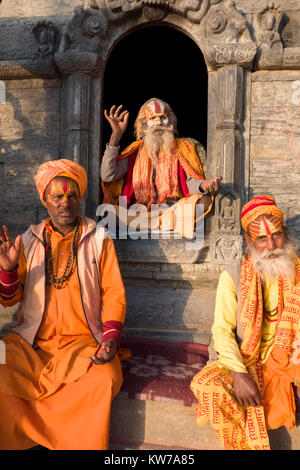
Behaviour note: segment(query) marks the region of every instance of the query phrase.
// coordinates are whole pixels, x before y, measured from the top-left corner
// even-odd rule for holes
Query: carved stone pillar
[[[64,135],[62,139],[62,155],[80,164],[87,170],[88,168],[88,152],[89,112],[90,95],[91,83],[91,77],[85,73],[79,72],[74,72],[67,77],[64,84],[65,104],[63,112],[64,126]]]
[[[239,66],[227,66],[220,69],[217,73],[217,93],[218,99],[216,105],[216,154],[214,160],[215,170],[217,174],[222,174],[223,178],[223,183],[227,189],[231,188],[239,192],[241,183],[241,137],[240,133],[241,129],[243,89],[243,68]]]
[[[88,166],[89,168],[89,115],[91,87],[92,77],[86,73],[75,71],[65,78],[62,89],[61,124],[61,157],[70,159],[78,163],[84,167],[89,177]],[[86,212],[86,204],[89,196],[87,191],[82,202],[83,213]]]
[[[243,93],[244,83],[244,71],[242,67],[237,65],[228,65],[218,70],[215,79],[215,94],[218,98],[215,103],[215,133],[214,156],[212,163],[212,174],[223,175],[223,190],[217,196],[215,202],[215,211],[213,235],[211,237],[211,252],[212,262],[224,264],[239,258],[242,254],[243,243],[240,234],[240,202],[242,198],[242,145],[241,138]]]
[[[92,95],[95,99],[95,82],[100,80],[99,76],[102,70],[102,59],[100,55],[100,42],[106,30],[107,24],[105,17],[101,12],[78,7],[74,10],[75,15],[67,26],[55,57],[56,64],[64,78],[62,96],[61,123],[61,156],[75,161],[86,169],[89,182],[85,199],[82,204],[83,212],[90,216],[94,216],[98,201],[99,189],[99,170],[92,161],[94,156],[93,151],[90,151],[90,122]],[[97,187],[97,196],[94,192]],[[100,162],[98,157],[96,161]]]

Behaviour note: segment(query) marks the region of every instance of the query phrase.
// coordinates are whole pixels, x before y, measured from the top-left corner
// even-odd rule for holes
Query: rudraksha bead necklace
[[[56,289],[60,289],[63,288],[67,280],[72,273],[77,254],[77,250],[79,234],[79,225],[78,223],[75,229],[72,240],[69,254],[65,269],[63,274],[59,277],[54,274],[53,263],[52,248],[51,241],[51,232],[50,234],[46,228],[44,231],[43,236],[45,248],[46,262],[46,276],[47,284],[53,284]]]

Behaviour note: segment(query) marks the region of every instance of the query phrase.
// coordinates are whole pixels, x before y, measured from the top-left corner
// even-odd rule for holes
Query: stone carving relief
[[[212,262],[215,264],[229,264],[238,259],[242,257],[243,253],[243,239],[241,236],[233,235],[224,235],[222,236],[218,235],[211,238],[211,242]]]
[[[227,264],[237,259],[242,256],[243,248],[243,240],[240,234],[240,197],[238,193],[232,190],[223,190],[223,192],[217,195],[215,201],[215,228],[214,235],[211,236],[211,262],[219,264]]]
[[[109,18],[111,21],[118,20],[124,17],[126,13],[142,10],[147,18],[154,20],[162,19],[169,11],[184,16],[194,23],[199,24],[206,13],[210,4],[218,3],[222,0],[83,0],[83,4],[84,8],[90,7],[96,9],[106,8],[109,12]]]
[[[59,29],[50,21],[45,20],[37,23],[34,27],[32,31],[34,36],[37,43],[36,49],[35,49],[31,66],[32,71],[40,73],[42,71],[44,75],[48,75],[51,76],[56,73],[56,67],[54,61],[54,55],[58,47],[60,35]]]
[[[35,56],[43,58],[53,55],[56,51],[58,43],[59,29],[50,21],[45,20],[37,23],[33,29],[33,34],[38,44],[35,52]]]
[[[85,9],[81,7],[77,7],[74,12],[75,14],[63,33],[59,48],[55,56],[56,64],[63,73],[69,73],[75,71],[81,71],[93,74],[97,74],[101,66],[100,51],[101,41],[105,35],[107,30],[107,19],[103,12],[90,8]]]
[[[229,233],[233,233],[240,234],[240,199],[237,193],[233,192],[226,192],[223,194],[219,194],[216,198],[216,218],[218,226],[216,231],[228,234]]]
[[[260,11],[257,16],[258,31],[256,35],[257,42],[260,47],[270,49],[275,47],[282,51],[283,47],[279,31],[280,24],[283,16],[283,13],[279,6],[273,3],[271,3]]]
[[[270,3],[257,14],[255,22],[256,30],[256,38],[258,46],[258,53],[257,60],[260,67],[274,68],[280,66],[283,61],[283,43],[282,43],[279,31],[280,25],[283,15],[282,11],[275,3]]]
[[[231,64],[240,65],[244,67],[250,67],[256,54],[256,45],[252,40],[245,17],[236,9],[235,1],[231,0],[226,0],[220,4],[212,5],[201,23],[199,31],[204,42],[204,54],[209,70],[213,70],[222,66]]]

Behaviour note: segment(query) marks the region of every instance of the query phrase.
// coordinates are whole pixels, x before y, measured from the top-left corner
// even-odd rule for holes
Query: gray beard
[[[247,251],[251,256],[254,268],[259,277],[264,280],[268,277],[272,279],[279,277],[295,278],[295,258],[297,254],[295,247],[295,242],[289,237],[282,248],[277,248],[271,251],[267,250],[260,252],[253,247],[247,249]],[[275,258],[271,258],[272,254],[277,256]]]
[[[167,153],[171,153],[175,146],[175,138],[173,126],[168,127],[159,127],[165,132],[162,134],[156,134],[153,129],[145,129],[143,137],[143,142],[149,156],[152,160],[154,167],[158,166],[157,165],[158,155],[160,150],[164,150]]]

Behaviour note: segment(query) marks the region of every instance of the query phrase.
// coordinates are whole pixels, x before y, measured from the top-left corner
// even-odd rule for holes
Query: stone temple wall
[[[252,74],[251,102],[250,173],[250,195],[254,196],[266,193],[272,195],[284,212],[291,235],[297,240],[298,248],[300,248],[300,71],[270,71],[256,72]]]
[[[74,17],[74,7],[111,6],[106,35],[97,47],[97,53],[104,63],[109,52],[121,37],[139,25],[167,22],[192,37],[204,53],[209,75],[208,102],[208,173],[213,176],[217,167],[225,170],[226,187],[236,200],[235,211],[239,208],[238,203],[257,195],[272,194],[284,211],[290,232],[296,238],[300,249],[300,26],[300,0],[282,0],[277,3],[284,12],[280,25],[261,27],[258,15],[270,2],[259,0],[212,0],[174,1],[172,10],[165,14],[154,2],[141,13],[142,2],[114,0],[3,0],[0,4],[0,80],[6,84],[6,103],[0,103],[0,224],[7,224],[13,236],[23,231],[31,223],[38,223],[46,214],[36,192],[33,177],[40,163],[67,155],[64,148],[71,149],[70,159],[74,157],[73,149],[87,149],[86,137],[88,132],[90,160],[95,160],[99,154],[98,134],[102,124],[93,111],[99,104],[101,85],[97,73],[103,74],[103,67],[96,71],[74,69],[74,64],[64,60],[65,49],[58,64],[64,64],[59,70],[54,63],[53,55],[58,49],[62,33]],[[121,249],[119,256],[127,294],[128,310],[126,327],[128,335],[147,336],[156,339],[192,341],[208,344],[213,315],[215,294],[219,273],[228,259],[225,255],[214,262],[212,252],[217,253],[218,236],[229,259],[240,252],[240,226],[232,232],[224,232],[216,219],[221,213],[221,199],[217,197],[215,215],[209,220],[207,243],[196,261],[185,256],[181,246],[132,242]],[[52,56],[42,63],[37,60],[37,47],[44,47],[32,33],[36,24],[45,20],[53,22],[59,30]],[[6,332],[15,308],[5,310],[0,307],[0,332]],[[236,19],[240,32],[228,26],[228,34],[222,30],[222,16],[229,9],[229,18]],[[93,58],[96,49],[85,40],[78,45],[75,32],[73,50],[82,51],[81,47],[90,47],[87,57]],[[111,17],[125,11],[126,15],[114,21]],[[200,15],[204,4],[210,9],[206,15]],[[90,195],[98,190],[97,179]],[[276,6],[270,7],[278,19]],[[90,119],[86,119],[89,99]],[[135,9],[135,15],[130,16],[130,8]]]

